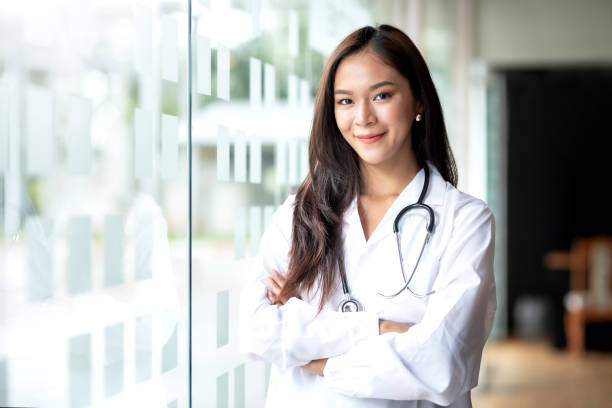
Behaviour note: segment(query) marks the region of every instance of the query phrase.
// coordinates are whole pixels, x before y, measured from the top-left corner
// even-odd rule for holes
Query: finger
[[[274,279],[274,280],[282,286],[284,285],[286,281],[286,277],[277,271],[273,269],[274,270],[271,270],[270,274]]]
[[[282,289],[283,288],[285,283],[283,279],[278,274],[274,275],[271,271],[270,274],[268,277],[270,279],[274,282],[275,285],[279,287],[279,289]]]
[[[271,275],[269,275],[268,278],[269,279],[273,282],[273,284],[281,289],[282,289],[283,285],[284,286],[282,282],[280,281],[275,277]]]
[[[276,295],[278,295],[282,288],[271,278],[269,277],[265,279],[265,283],[266,287],[270,290]]]
[[[278,287],[278,284],[270,277],[266,277],[263,282],[268,289],[273,290]]]
[[[277,299],[277,298],[270,290],[266,290],[266,296],[267,298],[270,302],[272,304],[276,303]]]

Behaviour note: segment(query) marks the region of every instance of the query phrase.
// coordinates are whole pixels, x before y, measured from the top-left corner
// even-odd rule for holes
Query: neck
[[[360,163],[361,175],[360,194],[375,197],[379,197],[398,196],[417,174],[420,169],[413,154],[407,158],[397,162],[378,165],[372,165],[364,163]]]

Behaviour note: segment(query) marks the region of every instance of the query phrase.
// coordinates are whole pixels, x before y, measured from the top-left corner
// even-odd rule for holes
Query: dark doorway
[[[612,68],[570,68],[566,69],[515,69],[502,71],[507,83],[508,132],[508,305],[510,330],[513,329],[515,301],[522,295],[539,296],[550,304],[550,333],[557,348],[565,345],[562,298],[569,288],[569,272],[547,271],[542,264],[542,256],[549,250],[568,250],[572,239],[602,233],[612,234],[612,207],[610,200],[612,185]]]

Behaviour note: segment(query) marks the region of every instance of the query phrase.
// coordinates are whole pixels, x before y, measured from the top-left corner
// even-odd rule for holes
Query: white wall
[[[476,56],[493,65],[605,62],[612,62],[612,0],[479,0],[475,11],[478,25],[476,29]]]

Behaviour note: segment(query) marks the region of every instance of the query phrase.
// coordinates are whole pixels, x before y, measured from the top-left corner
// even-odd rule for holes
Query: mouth
[[[387,132],[383,132],[383,133],[376,134],[360,135],[355,137],[361,142],[365,144],[369,144],[374,143],[381,139],[384,135]]]

